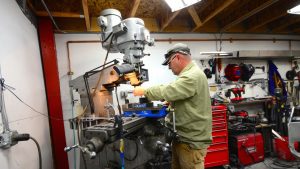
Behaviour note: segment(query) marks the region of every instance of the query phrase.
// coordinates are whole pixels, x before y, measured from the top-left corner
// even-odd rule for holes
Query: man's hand
[[[138,86],[134,88],[133,92],[134,96],[143,96],[144,94],[145,89],[142,87]]]

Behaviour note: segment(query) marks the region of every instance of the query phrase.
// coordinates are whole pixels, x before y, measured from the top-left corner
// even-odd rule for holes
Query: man
[[[175,121],[178,137],[172,141],[172,169],[200,169],[204,168],[204,157],[206,156],[208,144],[211,144],[212,138],[211,134],[212,130],[212,119],[211,104],[207,79],[202,70],[192,61],[190,51],[187,45],[180,43],[173,46],[165,55],[165,60],[162,65],[168,65],[174,74],[178,76],[177,80],[167,85],[161,85],[155,86],[145,89],[141,87],[136,87],[134,90],[134,95],[139,96],[145,95],[150,100],[165,100],[171,103],[171,107],[174,108],[175,116]],[[172,119],[172,115],[169,113],[167,119]]]

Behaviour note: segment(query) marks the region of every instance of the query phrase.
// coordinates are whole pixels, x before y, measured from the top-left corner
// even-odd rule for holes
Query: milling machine
[[[77,117],[69,120],[72,129],[77,129],[79,137],[78,144],[65,148],[66,152],[78,147],[82,151],[81,166],[83,169],[101,168],[134,168],[142,165],[142,169],[148,160],[157,158],[157,152],[164,152],[159,154],[164,156],[169,152],[169,147],[165,140],[164,134],[166,131],[163,118],[166,114],[166,107],[162,106],[154,106],[150,102],[130,103],[122,106],[122,111],[116,94],[117,105],[114,105],[113,98],[113,89],[117,94],[117,87],[121,84],[129,83],[133,86],[137,86],[148,80],[148,71],[142,68],[144,64],[141,59],[145,56],[144,49],[146,45],[153,46],[154,40],[150,38],[150,33],[144,26],[143,20],[136,18],[130,18],[123,20],[119,11],[114,9],[107,9],[101,12],[101,16],[98,19],[98,23],[101,28],[101,32],[102,46],[108,51],[103,65],[89,71],[83,75],[75,79],[70,81],[70,87],[79,93],[81,104],[85,111]],[[124,54],[122,65],[117,59],[106,63],[107,57],[109,53],[119,53]],[[135,154],[133,158],[126,158],[130,154]],[[140,150],[144,154],[137,156]],[[153,163],[156,165],[159,160]],[[85,158],[88,155],[90,159]],[[90,160],[94,158],[98,159]]]

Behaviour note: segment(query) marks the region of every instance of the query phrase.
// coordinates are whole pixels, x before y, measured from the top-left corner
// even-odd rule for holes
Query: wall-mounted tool
[[[225,96],[230,98],[231,96],[231,92],[233,93],[235,97],[231,99],[229,99],[233,102],[238,102],[243,100],[245,98],[242,98],[242,93],[245,93],[245,85],[241,86],[243,87],[237,88],[239,87],[228,89],[227,92],[226,91]]]
[[[286,74],[286,78],[289,80],[294,80],[294,79],[297,75],[296,69],[298,69],[299,68],[297,62],[297,61],[292,62],[294,63],[294,67],[293,65],[292,70],[287,71]]]
[[[265,66],[257,66],[253,68],[257,69],[261,69],[264,73],[265,71]]]
[[[205,70],[204,68],[204,72],[206,76],[208,79],[212,78],[212,73],[210,69],[208,68],[206,68]]]
[[[241,70],[241,75],[240,79],[244,81],[249,81],[250,77],[251,78],[255,71],[255,69],[252,64],[246,64],[242,63],[239,65]]]
[[[241,75],[241,70],[239,65],[235,64],[228,64],[225,69],[224,72],[225,70],[225,76],[228,80],[233,81],[238,81],[240,79]]]
[[[7,115],[5,107],[4,94],[5,93],[3,93],[6,88],[8,90],[15,89],[9,86],[4,83],[5,82],[4,78],[1,77],[1,74],[0,75],[0,111],[3,127],[3,128],[0,134],[0,148],[5,149],[9,148],[15,145],[20,141],[26,141],[30,139],[30,135],[28,134],[17,134],[19,133],[15,130],[11,130],[9,127],[9,124]],[[1,73],[1,70],[0,72]]]

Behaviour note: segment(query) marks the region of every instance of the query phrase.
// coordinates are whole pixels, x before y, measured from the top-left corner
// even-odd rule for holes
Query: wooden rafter
[[[194,7],[195,6],[190,6],[188,9],[188,11],[192,18],[196,26],[199,27],[203,25],[203,24]]]
[[[84,15],[86,27],[87,31],[89,31],[91,27],[89,13],[87,0],[82,0],[82,4]]]
[[[165,29],[175,18],[180,12],[182,10],[177,10],[179,11],[176,11],[170,14],[169,12],[167,16],[168,17],[166,17],[164,22],[160,25],[163,25],[161,27],[161,31]]]
[[[300,22],[300,17],[288,17],[290,18],[285,18],[278,22],[276,22],[276,27],[272,28],[272,32],[274,32],[279,31],[293,24]]]
[[[52,17],[56,17],[67,18],[84,18],[84,16],[78,13],[64,12],[51,12]],[[48,16],[48,13],[44,11],[35,11],[35,14],[38,16],[45,17],[43,16]]]
[[[214,10],[211,14],[206,17],[202,23],[204,23],[200,26],[196,26],[195,29],[194,27],[192,31],[195,31],[199,28],[204,24],[209,21],[214,17],[221,12],[235,1],[236,0],[228,0],[224,2],[221,6]]]
[[[251,6],[249,3],[253,3],[253,2],[258,3],[255,1],[250,1],[248,4],[243,5],[238,11],[237,18],[232,15],[229,16],[231,17],[226,17],[224,21],[223,19],[221,26],[222,24],[221,32],[223,32],[229,29],[245,20],[261,11],[266,8],[278,1],[279,0],[269,0],[265,2],[249,11],[247,9]]]
[[[300,33],[300,28],[295,28],[295,30],[294,28],[292,32],[296,33]]]
[[[287,15],[287,10],[293,7],[298,4],[299,4],[300,1],[298,0],[292,0],[292,2],[288,1],[291,3],[286,3],[286,1],[282,2],[283,3],[278,3],[274,6],[265,10],[261,13],[257,15],[250,20],[248,22],[248,30],[246,31],[252,31],[259,28],[280,18]]]
[[[132,6],[130,7],[131,9],[129,13],[128,17],[134,17],[136,13],[138,8],[141,1],[142,0],[133,0]]]

